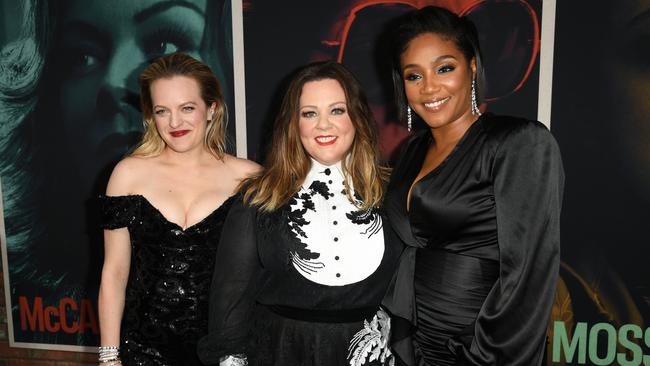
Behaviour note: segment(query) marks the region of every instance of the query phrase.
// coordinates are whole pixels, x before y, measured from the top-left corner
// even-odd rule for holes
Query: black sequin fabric
[[[127,286],[123,319],[121,329],[121,357],[123,365],[202,365],[196,354],[196,343],[208,330],[208,304],[210,284],[214,267],[216,250],[223,224],[232,201],[232,197],[200,222],[185,229],[167,220],[144,196],[138,195],[101,197],[102,228],[107,229],[128,228],[131,241],[131,255],[130,272]]]

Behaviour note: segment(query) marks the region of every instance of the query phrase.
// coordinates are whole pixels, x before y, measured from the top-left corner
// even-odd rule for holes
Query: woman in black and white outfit
[[[389,319],[378,309],[402,248],[383,219],[379,208],[383,195],[388,171],[380,165],[375,125],[359,83],[342,65],[330,61],[311,64],[298,71],[290,84],[277,118],[273,138],[264,173],[245,182],[240,201],[233,204],[222,233],[211,291],[210,332],[199,344],[199,355],[206,364],[235,365],[327,365],[390,365],[393,361],[387,345]]]

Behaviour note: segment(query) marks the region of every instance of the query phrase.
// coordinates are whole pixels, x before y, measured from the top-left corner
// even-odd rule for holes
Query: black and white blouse
[[[294,268],[309,281],[328,286],[344,286],[364,280],[374,273],[381,263],[384,253],[384,235],[382,229],[382,219],[377,208],[361,212],[348,198],[340,163],[329,167],[312,160],[312,167],[301,189],[290,202],[289,224],[294,241],[299,242],[299,248],[291,253]]]
[[[232,206],[224,226],[218,250],[210,298],[210,334],[201,343],[199,351],[204,359],[213,360],[221,356],[246,353],[252,309],[256,304],[310,310],[343,311],[369,308],[378,309],[403,248],[378,207],[363,212],[349,201],[340,164],[325,167],[312,159],[312,167],[301,188],[285,206],[271,213],[264,213],[238,199]],[[352,192],[351,196],[360,199]]]

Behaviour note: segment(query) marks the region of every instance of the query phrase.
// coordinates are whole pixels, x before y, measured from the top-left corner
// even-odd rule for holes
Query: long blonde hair
[[[288,202],[291,197],[298,191],[311,167],[310,157],[302,145],[299,135],[299,102],[303,87],[308,82],[329,79],[337,80],[346,94],[347,107],[355,132],[355,136],[349,152],[342,160],[342,166],[348,199],[353,203],[357,202],[352,195],[352,191],[348,185],[350,180],[356,193],[361,197],[360,209],[366,210],[379,205],[383,197],[389,170],[380,164],[379,157],[378,136],[375,122],[368,106],[366,97],[355,77],[344,66],[332,61],[311,63],[298,71],[293,78],[283,99],[275,124],[271,146],[264,165],[265,169],[261,175],[249,179],[243,182],[244,200],[268,212],[276,210]]]
[[[130,155],[147,157],[159,155],[165,147],[165,143],[158,132],[153,117],[153,108],[150,88],[153,81],[164,78],[170,78],[174,76],[185,76],[195,79],[199,84],[201,91],[201,97],[208,107],[215,103],[216,107],[207,127],[205,137],[205,146],[215,157],[222,159],[225,153],[225,128],[227,113],[221,87],[216,77],[207,65],[183,53],[173,53],[158,58],[144,69],[139,79],[140,85],[141,105],[145,127],[145,131],[141,141]]]

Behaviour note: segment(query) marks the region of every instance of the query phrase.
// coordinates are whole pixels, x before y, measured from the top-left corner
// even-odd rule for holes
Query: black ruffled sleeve
[[[486,299],[476,320],[473,339],[454,339],[451,344],[459,358],[457,365],[540,365],[543,356],[546,334],[557,282],[560,258],[560,215],[564,178],[560,153],[556,142],[548,130],[539,123],[527,123],[519,126],[508,134],[497,150],[492,171],[496,208],[500,265],[500,276]]]
[[[253,207],[245,205],[239,197],[231,208],[224,225],[216,256],[215,268],[210,291],[209,324],[209,333],[198,342],[198,354],[203,363],[210,365],[218,364],[221,356],[249,353],[248,345],[251,316],[257,293],[263,274],[263,269],[259,259],[257,244],[257,210]]]
[[[139,196],[131,195],[127,196],[99,196],[100,218],[100,227],[103,229],[108,229],[110,230],[127,227],[131,226],[138,218],[140,214],[141,201]]]

